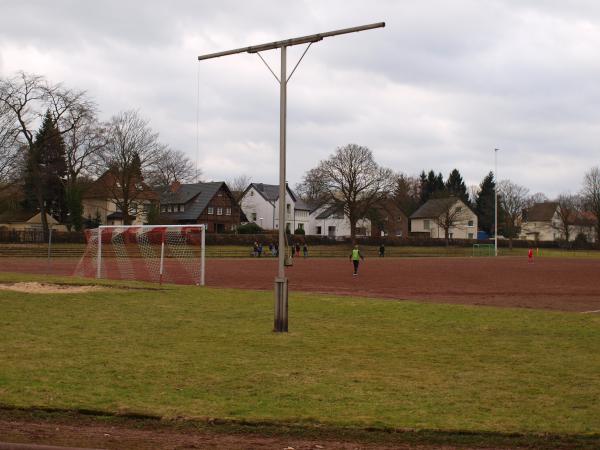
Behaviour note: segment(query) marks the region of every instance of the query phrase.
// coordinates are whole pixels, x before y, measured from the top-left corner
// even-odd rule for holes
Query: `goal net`
[[[495,248],[494,244],[473,244],[473,256],[494,256],[495,254]]]
[[[167,283],[204,285],[205,271],[205,225],[117,225],[115,226],[101,226],[95,229],[86,230],[86,249],[75,270],[75,276],[117,279],[126,279]]]

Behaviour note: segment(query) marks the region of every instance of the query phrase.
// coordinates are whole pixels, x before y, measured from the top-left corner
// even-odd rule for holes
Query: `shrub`
[[[238,234],[258,234],[263,232],[263,230],[260,226],[253,222],[242,225],[240,225],[237,229]]]

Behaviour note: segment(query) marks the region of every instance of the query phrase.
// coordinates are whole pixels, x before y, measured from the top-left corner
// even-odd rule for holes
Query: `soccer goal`
[[[193,284],[204,286],[205,282],[205,226],[197,223],[192,225],[128,225],[100,226],[95,229],[86,230],[86,249],[75,270],[76,276],[116,279],[127,279],[162,283]]]
[[[494,244],[473,244],[473,256],[494,256],[495,252],[495,248]]]

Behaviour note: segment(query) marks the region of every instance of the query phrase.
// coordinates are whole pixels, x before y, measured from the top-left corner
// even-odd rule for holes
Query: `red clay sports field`
[[[405,300],[492,306],[533,308],[583,312],[600,311],[600,259],[539,258],[531,265],[525,257],[472,258],[468,257],[417,258],[370,258],[361,264],[359,276],[353,278],[350,260],[339,258],[296,258],[293,267],[287,268],[291,292],[299,291]],[[275,259],[211,259],[206,260],[206,284],[212,287],[272,290],[277,263]],[[55,258],[49,266],[45,259],[22,257],[2,257],[0,261],[0,271],[64,275],[72,275],[78,260],[74,258]]]

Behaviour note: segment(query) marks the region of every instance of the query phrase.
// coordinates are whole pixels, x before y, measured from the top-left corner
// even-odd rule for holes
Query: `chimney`
[[[173,194],[174,193],[178,192],[181,186],[181,183],[177,181],[175,181],[171,184],[170,189],[170,190]]]

